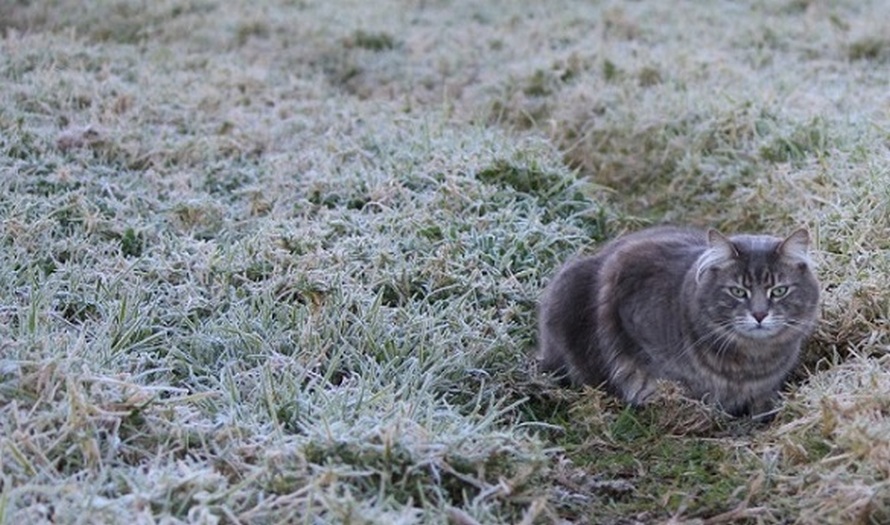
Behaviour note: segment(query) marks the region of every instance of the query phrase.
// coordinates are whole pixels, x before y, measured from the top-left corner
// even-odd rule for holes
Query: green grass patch
[[[347,47],[355,47],[365,49],[372,51],[383,51],[392,49],[396,47],[396,40],[391,34],[384,32],[370,32],[359,29],[354,32],[351,37],[345,40],[344,43]]]
[[[862,60],[866,61],[885,62],[890,58],[890,39],[883,37],[877,37],[871,36],[861,38],[849,44],[847,48],[847,55],[850,60],[857,61]]]
[[[667,390],[663,401],[654,407],[641,409],[623,408],[600,393],[588,390],[570,395],[552,394],[547,404],[542,396],[528,406],[537,407],[535,417],[555,425],[548,435],[565,450],[557,476],[568,495],[561,512],[576,516],[595,515],[606,521],[623,519],[629,516],[658,521],[679,514],[691,517],[712,516],[730,512],[746,503],[747,486],[758,465],[754,459],[736,448],[737,437],[753,430],[750,423],[743,420],[735,421],[683,400]]]

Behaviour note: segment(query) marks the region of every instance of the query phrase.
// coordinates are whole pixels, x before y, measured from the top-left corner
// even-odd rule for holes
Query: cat
[[[801,228],[783,239],[766,235],[738,235],[727,237],[713,229],[708,231],[661,226],[622,236],[604,245],[596,254],[569,262],[555,275],[542,296],[539,311],[539,361],[541,369],[561,376],[573,383],[600,386],[632,405],[644,405],[654,394],[658,379],[678,382],[690,397],[711,402],[734,416],[768,417],[787,376],[797,364],[802,343],[810,336],[818,323],[820,286],[813,272],[807,230]]]

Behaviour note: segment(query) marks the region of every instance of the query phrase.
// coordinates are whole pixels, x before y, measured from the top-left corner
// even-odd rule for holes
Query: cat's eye
[[[777,286],[769,289],[769,294],[770,298],[777,299],[785,296],[789,291],[789,286]]]
[[[744,288],[737,286],[729,286],[728,289],[729,293],[734,297],[739,299],[748,298],[748,290]]]

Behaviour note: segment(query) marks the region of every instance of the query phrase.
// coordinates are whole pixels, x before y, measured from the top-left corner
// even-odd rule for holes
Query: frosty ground
[[[890,7],[883,2],[796,0],[696,2],[388,0],[358,1],[58,0],[0,3],[0,523],[768,523],[880,523],[890,521],[890,374],[887,278],[890,267]],[[811,230],[823,288],[823,320],[773,422],[759,427],[684,399],[669,387],[649,409],[629,410],[595,390],[560,389],[533,369],[535,305],[540,291],[561,262],[623,232],[663,222],[784,234],[803,224]]]

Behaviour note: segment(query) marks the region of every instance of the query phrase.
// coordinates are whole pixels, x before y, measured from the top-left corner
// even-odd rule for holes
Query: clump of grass
[[[888,419],[886,414],[888,386],[886,382],[888,361],[886,356],[876,360],[857,356],[833,370],[819,373],[791,399],[783,424],[770,434],[769,446],[777,464],[771,464],[767,468],[780,467],[791,475],[781,478],[766,474],[764,488],[781,495],[774,503],[784,507],[800,505],[800,520],[821,523],[849,522],[854,523],[879,523],[890,517],[890,495],[886,490],[887,471],[886,467],[890,446],[887,436]]]
[[[144,237],[141,233],[137,233],[133,228],[127,228],[121,238],[121,252],[124,256],[131,257],[137,257],[141,256],[144,250],[144,246],[145,242]]]
[[[593,389],[567,394],[563,391],[548,393],[549,401],[540,405],[541,412],[535,416],[557,425],[565,430],[553,432],[553,440],[565,447],[565,454],[556,467],[558,484],[553,490],[560,494],[557,506],[561,514],[584,516],[592,512],[603,520],[619,520],[628,516],[651,520],[659,516],[682,515],[691,518],[732,512],[745,504],[748,477],[757,464],[755,460],[733,450],[734,436],[750,431],[750,422],[732,419],[703,404],[684,398],[675,385],[664,383],[653,406],[640,409],[627,408]],[[547,412],[547,405],[560,408],[555,412]]]
[[[239,46],[242,46],[246,44],[250,38],[259,38],[264,39],[269,37],[270,31],[269,25],[263,20],[251,20],[242,22],[236,27],[236,41]]]
[[[810,122],[799,125],[787,135],[779,135],[766,145],[762,146],[759,153],[763,160],[774,163],[789,162],[799,163],[805,160],[810,155],[823,155],[830,151],[832,140],[827,136],[824,123],[817,118]]]
[[[344,89],[347,93],[367,98],[381,90],[385,90],[396,82],[404,66],[404,57],[397,53],[398,42],[392,34],[385,32],[373,32],[359,29],[333,43],[324,50],[318,60],[324,73],[335,87]]]
[[[783,125],[773,113],[747,105],[713,114],[690,113],[671,119],[633,125],[618,115],[582,117],[561,131],[560,141],[565,145],[567,162],[589,173],[598,181],[633,193],[650,189],[653,184],[678,185],[687,178],[705,179],[691,182],[705,186],[711,183],[721,185],[732,184],[733,176],[744,177],[773,163],[805,160],[809,155],[818,156],[828,151],[830,142],[822,124],[816,121],[799,125],[787,135],[783,131]],[[610,125],[612,119],[622,122],[617,126]]]
[[[607,82],[611,82],[617,80],[621,72],[618,66],[612,61],[608,59],[604,59],[602,67],[602,73],[604,78]]]
[[[869,36],[861,38],[850,43],[847,47],[847,55],[850,60],[857,61],[864,60],[869,61],[884,62],[890,59],[890,39],[882,37],[875,37]]]
[[[662,73],[657,68],[650,66],[645,66],[638,71],[637,75],[640,86],[645,87],[655,86],[663,81]]]
[[[547,74],[542,70],[538,70],[527,80],[527,85],[523,88],[523,92],[527,95],[535,97],[536,96],[546,96],[553,93],[553,89],[547,84],[551,84]]]
[[[577,82],[579,78],[589,73],[592,68],[590,56],[573,51],[555,60],[546,67],[540,67],[526,75],[511,76],[491,90],[497,94],[495,98],[489,102],[485,111],[492,122],[520,129],[536,128],[543,125],[550,120],[552,111],[555,106],[552,99]]]
[[[369,32],[358,28],[349,38],[344,39],[344,45],[348,48],[354,47],[378,52],[392,49],[396,47],[396,39],[390,34],[386,32]]]

